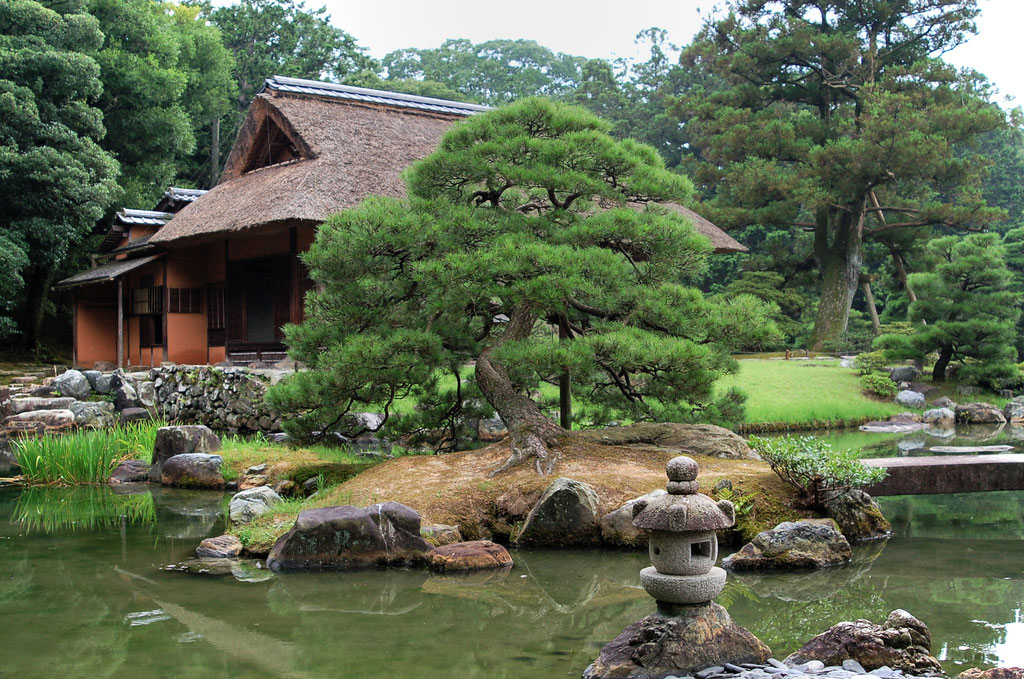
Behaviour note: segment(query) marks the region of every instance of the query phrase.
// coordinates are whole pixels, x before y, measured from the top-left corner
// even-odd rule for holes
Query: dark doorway
[[[262,343],[275,341],[274,278],[272,269],[268,266],[266,270],[254,269],[245,272],[244,285],[246,320],[246,338],[247,342]]]

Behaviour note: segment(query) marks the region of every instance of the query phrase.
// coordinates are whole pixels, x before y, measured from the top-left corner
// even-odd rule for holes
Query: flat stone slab
[[[860,431],[875,433],[909,433],[921,430],[925,427],[925,423],[913,422],[886,422],[869,422],[859,427]]]
[[[953,455],[864,459],[860,461],[868,466],[885,468],[888,473],[884,480],[863,490],[874,496],[905,495],[914,494],[937,494],[1010,490],[1024,490],[1024,454],[994,454],[990,455]]]
[[[942,453],[1007,453],[1015,450],[1014,446],[1006,445],[992,445],[990,446],[934,446],[927,449],[931,452]]]

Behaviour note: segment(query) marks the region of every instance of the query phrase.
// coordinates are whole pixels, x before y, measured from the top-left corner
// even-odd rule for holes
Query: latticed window
[[[136,315],[159,314],[163,312],[164,286],[150,286],[133,289],[131,293],[131,314]]]
[[[209,330],[224,330],[226,326],[225,309],[225,287],[222,283],[221,285],[211,285],[208,290],[207,318]]]
[[[203,292],[201,288],[169,288],[168,293],[168,309],[169,313],[192,313],[197,314],[203,311]]]

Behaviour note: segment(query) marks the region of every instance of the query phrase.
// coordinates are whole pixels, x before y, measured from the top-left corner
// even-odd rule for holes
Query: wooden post
[[[875,336],[880,335],[880,322],[870,284],[871,276],[862,273],[861,278],[861,282],[867,306],[870,316]]]
[[[117,365],[119,369],[124,368],[124,316],[123,293],[123,279],[118,277],[117,286],[117,321],[118,325],[117,334]]]
[[[563,429],[572,430],[571,374],[569,370],[566,366],[562,371],[559,377],[560,417],[560,424]],[[568,330],[566,321],[564,318],[559,321],[558,333],[560,341],[568,341]]]
[[[215,118],[211,124],[211,142],[210,165],[210,174],[209,187],[212,188],[217,184],[219,173],[219,154],[220,118]]]

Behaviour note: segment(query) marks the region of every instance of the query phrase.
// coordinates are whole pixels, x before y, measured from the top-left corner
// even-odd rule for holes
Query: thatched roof
[[[265,232],[299,223],[318,224],[333,213],[354,206],[370,195],[402,197],[406,190],[399,174],[410,164],[433,151],[449,125],[465,116],[408,107],[400,107],[339,98],[302,95],[269,89],[255,98],[225,167],[220,184],[182,210],[151,239],[154,244],[177,247],[254,231]],[[254,170],[266,152],[291,159]]]
[[[113,281],[124,274],[141,267],[163,256],[161,253],[136,259],[130,259],[114,260],[95,268],[80,273],[63,280],[52,286],[56,289]]]
[[[404,197],[403,169],[434,150],[446,130],[457,120],[488,109],[482,106],[277,76],[267,80],[252,104],[227,161],[219,184],[184,208],[152,237],[150,243],[165,247],[180,247],[247,233],[266,233],[298,224],[318,225],[333,213],[354,206],[370,195]],[[669,207],[689,217],[695,228],[709,238],[716,252],[743,252],[746,248],[699,215],[678,204]]]

